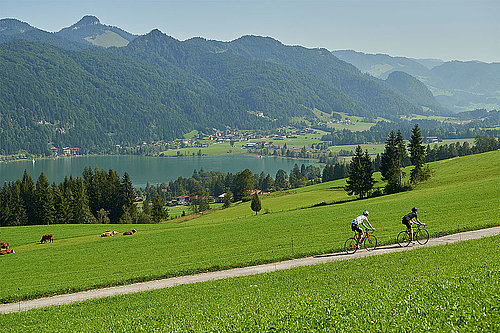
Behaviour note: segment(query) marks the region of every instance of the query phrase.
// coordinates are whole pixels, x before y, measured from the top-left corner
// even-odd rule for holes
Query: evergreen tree
[[[346,164],[344,163],[338,163],[334,165],[334,180],[338,179],[342,179],[347,177],[348,173],[348,168]]]
[[[44,173],[42,172],[39,177],[37,181],[35,190],[36,200],[35,212],[37,220],[39,224],[46,224],[48,225],[53,223],[55,214],[54,201],[53,194],[52,190]]]
[[[121,219],[121,215],[131,207],[134,205],[134,201],[136,196],[135,193],[129,174],[125,172],[120,182],[120,200],[121,212],[120,217]]]
[[[422,136],[418,124],[415,124],[412,130],[412,133],[408,148],[410,152],[410,161],[414,167],[410,174],[410,181],[414,184],[420,181],[424,180],[429,176],[429,172],[424,168],[425,162],[425,147],[422,143]]]
[[[233,195],[232,193],[228,188],[223,199],[223,208],[228,208],[230,207],[233,200]]]
[[[35,187],[34,183],[32,179],[25,169],[21,183],[20,194],[23,201],[24,206],[26,213],[28,222],[27,223],[31,225],[36,224],[36,220],[35,207],[36,203],[35,196]]]
[[[78,178],[74,183],[74,187],[73,192],[74,196],[73,215],[73,222],[77,224],[85,224],[96,223],[97,221],[93,214],[91,212],[89,208],[89,199],[87,195],[86,187],[82,178]]]
[[[252,173],[249,169],[246,169],[236,174],[233,185],[234,191],[234,201],[238,201],[248,195],[250,191],[254,188],[254,179]]]
[[[199,191],[196,196],[197,198],[195,201],[197,206],[197,210],[200,212],[206,211],[206,210],[210,209],[209,202],[209,194],[205,191]]]
[[[109,224],[110,222],[109,216],[109,212],[108,212],[102,208],[97,212],[97,223],[102,224]]]
[[[400,152],[398,152],[398,147],[395,136],[394,131],[391,131],[387,139],[385,146],[385,151],[382,153],[381,158],[380,171],[382,175],[383,180],[388,182],[385,188],[387,193],[394,193],[400,191],[402,188],[402,181],[401,167]]]
[[[151,215],[154,221],[157,223],[161,222],[161,220],[167,217],[168,217],[168,212],[160,195],[156,195],[153,200],[152,206],[151,209]]]
[[[251,209],[257,214],[261,209],[261,203],[260,199],[257,194],[256,192],[252,197],[251,205]]]
[[[334,180],[334,166],[330,164],[327,164],[323,170],[322,177],[322,182],[326,182]]]
[[[287,180],[287,174],[284,170],[280,169],[279,169],[276,174],[275,179],[275,186],[277,190],[284,190],[289,188],[289,183]]]
[[[361,199],[368,195],[371,191],[375,182],[373,178],[373,174],[371,160],[367,150],[364,154],[361,146],[358,145],[353,156],[349,165],[348,172],[347,187],[346,185],[345,189],[349,195],[358,195]]]
[[[405,142],[402,136],[402,134],[400,130],[398,130],[396,137],[396,143],[398,156],[398,160],[400,167],[401,168],[407,166],[409,163],[408,153],[407,151]]]
[[[409,160],[405,142],[403,138],[400,130],[398,130],[396,137],[397,162],[398,166],[399,166],[400,174],[399,173],[400,178],[399,183],[403,185],[403,179],[405,176],[405,172],[401,169],[404,167],[408,164]]]

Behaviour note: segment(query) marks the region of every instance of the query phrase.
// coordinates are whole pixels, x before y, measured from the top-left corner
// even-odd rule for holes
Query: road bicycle
[[[428,242],[429,238],[429,234],[428,232],[423,225],[417,225],[417,226],[416,230],[414,227],[413,231],[413,235],[414,239],[413,240],[418,242],[420,245],[424,245]],[[410,243],[412,241],[410,237],[409,229],[400,232],[397,237],[397,243],[402,247],[407,247]]]
[[[345,251],[349,254],[353,254],[363,245],[367,251],[373,251],[377,246],[377,239],[374,235],[370,233],[374,229],[365,229],[365,231],[359,242],[357,240],[358,233],[354,231],[354,236],[346,240],[344,247]]]

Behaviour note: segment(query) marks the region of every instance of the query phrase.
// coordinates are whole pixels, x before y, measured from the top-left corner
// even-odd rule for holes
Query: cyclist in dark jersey
[[[413,233],[412,224],[416,223],[420,225],[424,225],[425,226],[426,224],[419,221],[417,215],[417,208],[413,207],[411,212],[403,217],[402,219],[402,223],[406,226],[409,231],[410,238],[413,242]]]

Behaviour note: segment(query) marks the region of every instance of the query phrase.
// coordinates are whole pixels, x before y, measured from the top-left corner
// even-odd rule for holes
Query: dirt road
[[[0,304],[0,314],[4,314],[32,309],[66,304],[93,299],[171,287],[184,284],[188,284],[234,277],[258,274],[280,270],[289,269],[295,267],[319,264],[337,260],[344,260],[365,257],[415,249],[423,246],[419,245],[415,245],[404,248],[399,247],[399,245],[389,245],[378,248],[371,252],[362,249],[352,255],[348,255],[344,253],[337,253],[321,255],[267,264],[192,275],[176,277],[165,279],[107,288],[92,290],[70,294],[59,295],[50,297],[26,301],[18,303]],[[438,238],[430,239],[425,247],[458,242],[496,235],[500,234],[500,227],[495,227],[479,230],[459,233],[445,236]]]

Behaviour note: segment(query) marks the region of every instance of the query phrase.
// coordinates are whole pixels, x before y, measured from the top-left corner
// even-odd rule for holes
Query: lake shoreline
[[[21,179],[25,169],[35,182],[43,171],[50,183],[63,181],[65,177],[80,177],[85,167],[116,171],[120,176],[127,172],[131,179],[134,187],[144,187],[147,183],[158,184],[174,181],[180,177],[187,178],[191,177],[194,170],[215,171],[234,174],[246,169],[258,174],[262,172],[274,176],[278,170],[283,168],[288,174],[295,164],[315,165],[320,166],[317,161],[305,159],[290,158],[279,156],[262,156],[246,153],[205,156],[184,156],[176,158],[166,158],[154,156],[126,155],[84,155],[65,157],[37,158],[34,163],[29,159],[21,159],[12,163],[0,163],[0,182],[9,182]]]

